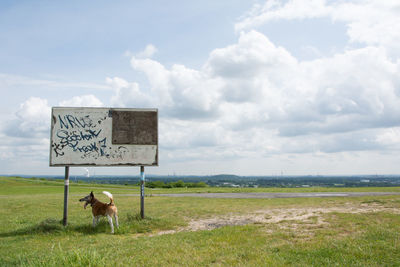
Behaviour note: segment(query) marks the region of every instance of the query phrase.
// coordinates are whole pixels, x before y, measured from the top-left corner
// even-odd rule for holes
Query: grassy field
[[[63,211],[63,182],[32,179],[0,177],[0,197],[2,204],[0,210],[0,266],[313,266],[400,266],[400,196],[281,199],[222,199],[157,197],[155,193],[206,192],[286,192],[394,191],[399,192],[400,188],[310,188],[288,189],[275,188],[235,189],[219,188],[146,190],[146,219],[142,220],[138,216],[140,201],[138,196],[123,196],[128,193],[136,194],[140,191],[137,187],[113,185],[83,184],[70,183],[69,224],[65,229],[60,223]],[[106,190],[112,192],[119,211],[120,227],[113,236],[105,219],[95,228],[91,227],[91,212],[78,202],[79,198],[87,194],[92,190],[101,201],[107,200],[101,191]]]

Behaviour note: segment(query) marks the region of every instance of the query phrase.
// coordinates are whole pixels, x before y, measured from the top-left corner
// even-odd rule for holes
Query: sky
[[[400,2],[396,0],[365,0],[343,1],[318,0],[260,1],[221,0],[187,1],[119,1],[12,1],[2,0],[0,4],[0,164],[0,174],[63,175],[63,167],[49,167],[49,147],[51,106],[159,108],[159,167],[147,167],[147,173],[155,174],[200,175],[226,174],[247,175],[321,175],[400,174]],[[138,175],[138,167],[98,167],[88,169],[91,174]],[[72,175],[87,174],[86,168],[71,168]]]

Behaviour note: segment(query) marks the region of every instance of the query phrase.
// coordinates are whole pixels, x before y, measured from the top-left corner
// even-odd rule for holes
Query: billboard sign
[[[50,150],[50,166],[158,166],[158,109],[150,109],[112,108],[86,108],[52,107]]]

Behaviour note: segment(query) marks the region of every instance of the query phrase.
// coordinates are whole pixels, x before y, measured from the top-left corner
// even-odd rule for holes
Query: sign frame
[[[49,167],[58,167],[74,166],[83,167],[107,167],[130,166],[158,166],[158,159],[159,155],[158,148],[158,109],[154,108],[121,108],[99,107],[52,107],[50,138],[50,148]],[[128,124],[119,128],[124,130],[128,127],[128,135],[135,126],[135,135],[139,135],[140,138],[135,137],[135,142],[128,143],[114,142],[113,131],[113,113],[128,114],[130,118],[130,122],[137,123],[133,126]],[[107,146],[101,149],[99,141],[93,144],[93,139],[107,136]],[[77,139],[87,146],[77,147],[76,143],[68,142],[71,140],[76,141]],[[82,158],[74,155],[75,151],[80,153]],[[90,143],[92,151],[88,151],[87,144]],[[83,155],[90,155],[89,159],[85,159]],[[150,134],[152,138],[147,138],[145,134]],[[119,149],[119,154],[111,154]],[[132,136],[127,139],[128,141],[133,138]],[[55,152],[58,146],[59,152]],[[141,138],[140,136],[141,131],[143,133]],[[150,118],[147,114],[152,114]],[[148,117],[151,121],[147,121]],[[87,142],[84,140],[91,140]],[[67,154],[61,154],[67,152]]]

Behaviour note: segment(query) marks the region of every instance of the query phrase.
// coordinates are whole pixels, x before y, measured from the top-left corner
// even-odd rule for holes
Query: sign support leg
[[[140,175],[141,181],[140,185],[141,185],[140,189],[141,207],[140,214],[142,219],[144,219],[144,193],[145,179],[144,166],[141,166],[140,169]]]
[[[69,185],[69,166],[66,166],[65,168],[65,172],[64,189],[64,206],[63,221],[63,225],[66,226],[67,226],[68,210],[68,203]]]

